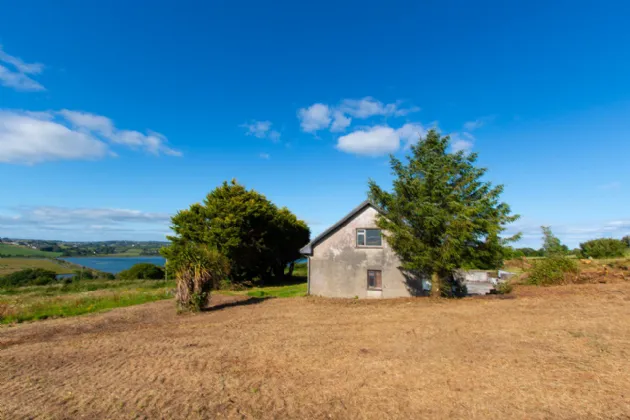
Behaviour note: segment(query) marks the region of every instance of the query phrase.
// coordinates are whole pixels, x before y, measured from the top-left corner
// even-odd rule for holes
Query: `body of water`
[[[165,258],[158,256],[147,256],[145,257],[66,257],[62,259],[71,263],[97,270],[114,274],[117,274],[132,267],[133,265],[141,263],[149,263],[161,266],[165,266]]]

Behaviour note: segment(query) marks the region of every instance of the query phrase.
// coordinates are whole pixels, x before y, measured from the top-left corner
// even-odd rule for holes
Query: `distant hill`
[[[22,239],[0,238],[0,256],[45,257],[111,256],[158,256],[160,249],[164,246],[168,245],[168,242],[156,241],[105,241],[83,242],[69,242],[50,240]]]
[[[0,243],[0,256],[5,257],[45,257],[54,258],[58,257],[63,253],[59,252],[53,252],[43,251],[22,246],[8,244],[4,243]]]

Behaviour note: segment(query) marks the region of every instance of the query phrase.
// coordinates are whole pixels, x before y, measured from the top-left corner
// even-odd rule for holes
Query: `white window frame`
[[[383,244],[383,237],[380,229],[376,228],[357,228],[356,231],[355,240],[357,248],[382,248]],[[381,243],[378,245],[367,245],[367,230],[377,230],[380,235]],[[360,234],[363,238],[363,245],[359,244],[359,238]]]

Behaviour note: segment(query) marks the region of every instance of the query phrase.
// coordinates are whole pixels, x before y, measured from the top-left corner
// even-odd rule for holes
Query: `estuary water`
[[[128,269],[134,265],[140,263],[149,263],[161,266],[164,266],[165,262],[164,258],[160,256],[146,256],[144,257],[64,257],[62,259],[71,263],[109,273],[115,274]]]

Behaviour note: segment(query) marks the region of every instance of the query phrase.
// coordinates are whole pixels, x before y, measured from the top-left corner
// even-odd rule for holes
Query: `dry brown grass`
[[[630,283],[615,283],[540,288],[519,286],[511,299],[497,297],[438,302],[424,298],[389,301],[332,300],[313,298],[273,299],[226,307],[221,299],[248,299],[243,297],[215,297],[216,310],[192,315],[176,316],[173,301],[164,301],[76,318],[53,320],[0,328],[0,418],[380,418],[555,419],[630,418]]]

